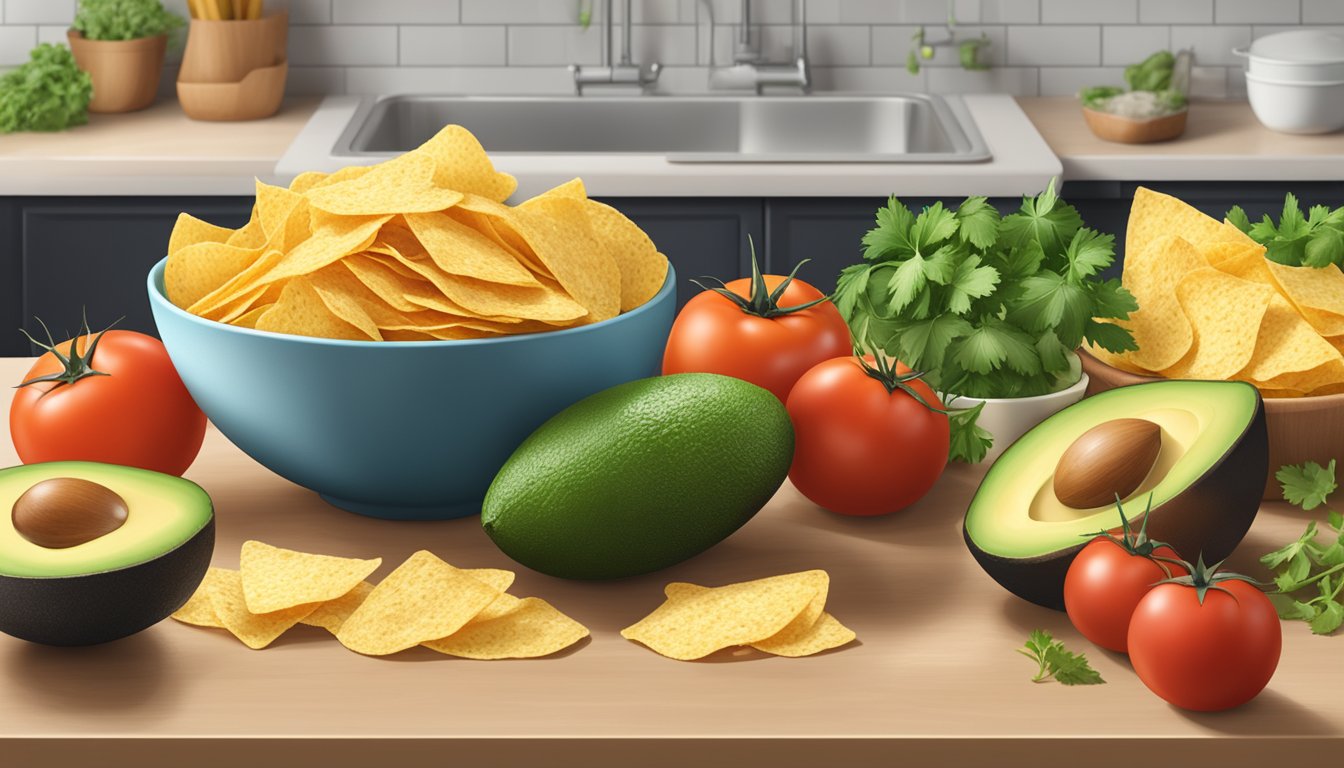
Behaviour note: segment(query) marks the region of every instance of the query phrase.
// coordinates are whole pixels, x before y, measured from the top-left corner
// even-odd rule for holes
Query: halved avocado
[[[215,528],[212,502],[204,490],[186,479],[137,468],[87,462],[49,462],[0,469],[0,631],[25,640],[52,645],[87,645],[114,640],[140,631],[164,619],[184,604],[202,581],[212,556]],[[115,522],[108,524],[107,503],[116,507]]]
[[[1149,537],[1170,543],[1182,557],[1215,562],[1227,557],[1247,533],[1257,512],[1268,472],[1268,442],[1262,398],[1253,386],[1240,382],[1172,380],[1117,388],[1092,396],[1047,418],[1010,446],[988,470],[966,513],[963,532],[969,550],[985,571],[1006,589],[1031,602],[1062,611],[1064,576],[1075,555],[1090,539],[1088,534],[1118,529],[1120,522],[1114,504],[1078,510],[1056,499],[1052,480],[1060,457],[1083,433],[1105,422],[1123,418],[1145,419],[1161,426],[1162,445],[1153,466],[1139,486],[1124,496],[1126,516],[1141,519],[1151,493]]]

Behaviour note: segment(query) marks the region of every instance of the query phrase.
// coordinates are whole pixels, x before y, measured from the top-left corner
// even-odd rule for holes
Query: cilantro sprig
[[[1333,210],[1323,205],[1312,206],[1304,216],[1297,198],[1290,193],[1286,195],[1278,226],[1267,213],[1259,222],[1252,223],[1239,205],[1226,212],[1225,219],[1266,248],[1266,258],[1284,265],[1323,268],[1333,264],[1344,267],[1344,206]]]
[[[1080,214],[1056,195],[1053,181],[1042,194],[1025,198],[1019,210],[1004,217],[983,197],[970,197],[954,209],[937,202],[915,213],[893,196],[876,214],[876,226],[862,238],[863,261],[842,270],[833,299],[857,341],[901,360],[942,393],[975,398],[1023,397],[1046,394],[1067,387],[1078,379],[1078,360],[1073,350],[1086,340],[1116,353],[1137,348],[1129,331],[1106,320],[1127,319],[1138,305],[1117,279],[1102,279],[1099,274],[1114,262],[1114,237],[1084,227]],[[974,426],[975,415],[970,408],[952,422],[953,459],[979,461],[988,445],[988,434]]]
[[[1314,634],[1328,635],[1336,631],[1344,622],[1344,602],[1340,599],[1344,588],[1344,515],[1328,506],[1325,526],[1328,532],[1321,542],[1317,521],[1310,522],[1299,538],[1260,558],[1260,562],[1273,571],[1278,592],[1268,594],[1282,619],[1306,621]],[[1337,488],[1335,474],[1336,462],[1332,460],[1324,467],[1314,462],[1282,467],[1276,474],[1287,501],[1307,511],[1323,506]]]
[[[18,131],[56,131],[87,123],[87,108],[92,96],[92,81],[87,73],[79,69],[69,49],[63,45],[42,43],[30,51],[29,61],[0,76],[0,134]]]
[[[1050,633],[1041,629],[1035,629],[1030,635],[1026,643],[1017,652],[1037,662],[1038,670],[1031,682],[1041,683],[1053,680],[1065,686],[1102,684],[1106,682],[1097,671],[1092,669],[1084,654],[1069,652],[1061,642],[1053,639]]]

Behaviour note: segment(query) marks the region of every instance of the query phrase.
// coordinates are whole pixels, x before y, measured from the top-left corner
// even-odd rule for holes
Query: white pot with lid
[[[1268,35],[1256,39],[1248,48],[1233,48],[1233,54],[1246,59],[1246,71],[1248,75],[1262,81],[1300,84],[1313,83],[1336,83],[1344,80],[1344,34],[1322,30],[1302,29]]]

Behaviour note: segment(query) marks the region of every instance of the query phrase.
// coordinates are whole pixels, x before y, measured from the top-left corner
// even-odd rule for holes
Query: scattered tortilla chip
[[[300,623],[325,629],[335,636],[350,615],[362,604],[374,587],[370,582],[362,581],[344,595],[319,605],[313,612],[301,620]]]
[[[247,608],[241,573],[233,570],[216,569],[220,571],[212,581],[208,590],[211,603],[217,617],[226,629],[251,649],[263,649],[313,611],[316,605],[304,605],[264,614],[252,614]]]
[[[474,620],[450,636],[421,643],[432,650],[452,656],[474,659],[536,658],[559,652],[588,636],[588,629],[539,598],[530,597],[519,600],[506,611],[498,615]]]
[[[498,597],[499,591],[466,573],[444,562],[427,551],[422,550],[415,553],[377,585],[339,630],[337,638],[347,648],[366,655],[386,655],[410,648],[423,642],[446,637],[460,629]]]
[[[209,567],[201,583],[188,601],[170,616],[177,621],[197,626],[215,628],[224,628],[224,624],[220,620],[214,609],[210,596],[209,591],[213,582],[219,579],[224,569]]]
[[[813,570],[701,590],[685,589],[679,585],[668,587],[668,599],[652,613],[621,632],[624,638],[638,642],[667,657],[679,660],[699,659],[725,648],[748,645],[771,638],[781,632],[803,612],[830,582],[825,571]]]
[[[240,559],[240,570],[247,608],[252,613],[268,613],[297,606],[334,600],[348,593],[381,565],[381,558],[366,560],[306,553],[277,547],[253,540],[243,542]]]

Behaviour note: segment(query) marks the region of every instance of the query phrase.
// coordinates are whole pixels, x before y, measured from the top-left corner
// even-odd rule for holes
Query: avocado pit
[[[1154,422],[1138,418],[1119,418],[1097,424],[1077,438],[1059,458],[1053,478],[1053,487],[1056,498],[1068,507],[1085,509],[1103,506],[1127,497],[1141,485],[1155,464],[1162,447],[1162,428]]]
[[[120,495],[99,483],[76,478],[58,477],[37,482],[15,500],[12,509],[12,524],[18,534],[35,545],[51,549],[64,549],[86,543],[118,529],[127,521],[128,506]]]

